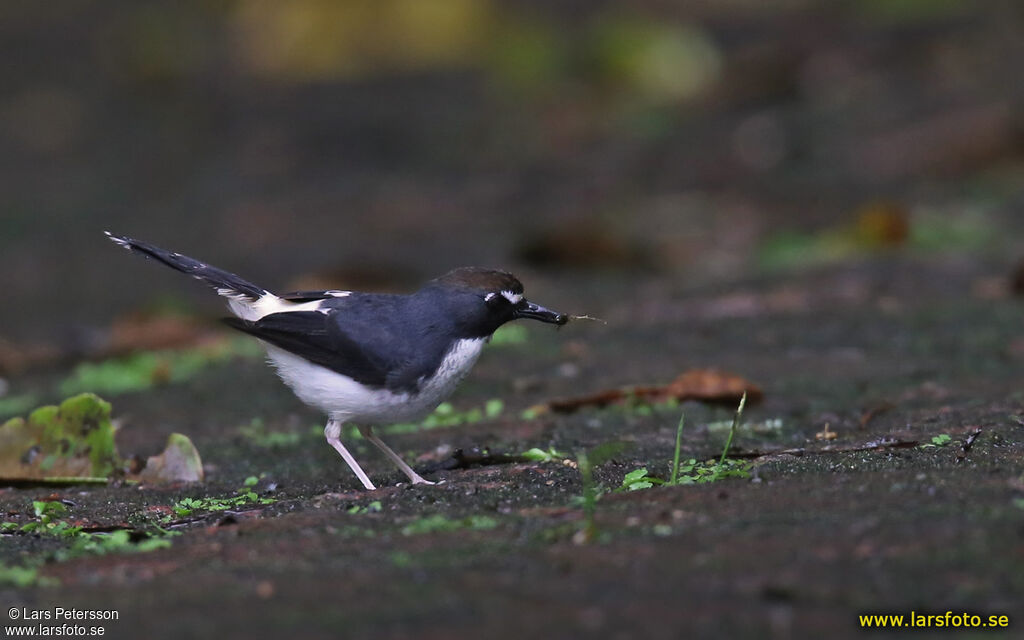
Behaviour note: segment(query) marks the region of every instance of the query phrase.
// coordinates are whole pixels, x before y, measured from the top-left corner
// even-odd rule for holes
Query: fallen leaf
[[[855,233],[857,241],[866,248],[873,248],[896,247],[904,245],[910,236],[909,212],[903,204],[890,201],[876,201],[863,206],[856,214]]]
[[[738,403],[743,394],[747,394],[747,401],[752,403],[759,402],[763,397],[763,392],[758,386],[739,376],[714,370],[694,369],[685,372],[666,385],[631,387],[604,390],[587,395],[555,400],[531,408],[535,415],[551,411],[559,413],[570,413],[585,407],[603,407],[614,404],[638,400],[650,403],[661,402],[674,399],[680,402],[694,400],[706,403],[731,405]]]
[[[758,386],[739,376],[714,370],[695,369],[683,373],[667,385],[663,390],[657,387],[652,390],[652,395],[661,396],[665,399],[674,398],[680,401],[691,400],[732,405],[738,403],[742,396],[746,393],[748,403],[759,402],[763,397],[763,392]]]
[[[150,457],[139,473],[132,473],[132,460],[122,458],[117,451],[114,439],[115,429],[111,421],[111,404],[92,393],[83,393],[64,400],[59,406],[43,406],[31,412],[27,418],[12,418],[0,426],[0,482],[14,484],[54,484],[105,483],[115,477],[152,482],[195,482],[203,480],[203,469],[199,455],[191,441],[184,435],[175,433],[169,437],[165,451],[159,455]]]
[[[204,476],[202,464],[198,451],[188,437],[179,433],[172,433],[168,438],[166,448],[160,455],[148,457],[145,466],[138,475],[139,480],[149,482],[201,482]]]
[[[44,406],[33,411],[26,419],[19,417],[9,420],[0,427],[0,478],[7,480],[58,478],[87,478],[108,477],[121,465],[114,443],[114,428],[110,420],[111,405],[94,394],[85,393],[67,399],[58,406]]]

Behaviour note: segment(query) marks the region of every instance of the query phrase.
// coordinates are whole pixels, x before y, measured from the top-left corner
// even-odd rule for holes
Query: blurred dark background
[[[934,260],[967,255],[1008,270],[1019,253],[1024,165],[1024,81],[1024,6],[1017,0],[974,2],[967,0],[743,0],[664,2],[433,0],[241,0],[156,2],[71,0],[58,3],[4,3],[0,10],[0,291],[0,341],[73,341],[124,311],[177,298],[214,309],[207,292],[112,248],[100,234],[107,228],[208,260],[277,290],[325,285],[399,290],[458,265],[505,266],[547,294],[576,280],[690,286],[899,252]],[[607,312],[613,301],[591,300],[585,311]]]

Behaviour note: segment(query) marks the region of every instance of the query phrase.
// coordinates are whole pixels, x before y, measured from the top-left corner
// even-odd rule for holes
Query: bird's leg
[[[342,423],[334,419],[329,419],[324,431],[327,441],[341,456],[361,482],[366,489],[371,490],[375,490],[376,488],[354,458],[341,442],[340,437]]]
[[[412,484],[423,484],[432,485],[436,483],[426,480],[416,473],[404,460],[382,441],[379,437],[374,434],[372,426],[358,426],[360,433],[369,441],[379,448],[409,479]]]

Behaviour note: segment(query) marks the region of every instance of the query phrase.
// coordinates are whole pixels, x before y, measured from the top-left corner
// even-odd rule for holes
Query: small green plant
[[[380,430],[388,434],[415,432],[424,429],[455,426],[480,422],[486,419],[493,419],[499,417],[504,410],[504,402],[500,399],[495,398],[487,401],[483,408],[475,407],[465,411],[457,411],[451,403],[443,402],[425,419],[420,423],[399,423],[384,427]]]
[[[681,463],[680,459],[682,438],[685,422],[685,414],[681,416],[678,424],[670,477],[668,481],[651,475],[646,467],[634,470],[626,474],[620,487],[615,491],[630,491],[646,489],[658,485],[684,485],[710,483],[729,477],[749,478],[748,463],[727,458],[728,451],[743,414],[746,398],[745,393],[741,399],[720,457],[717,462],[713,461],[699,462],[693,458]]]
[[[171,508],[177,517],[187,517],[201,511],[215,512],[255,505],[264,505],[276,502],[273,498],[259,496],[253,489],[260,479],[255,476],[249,476],[244,482],[243,486],[237,490],[237,495],[225,498],[198,498],[186,497],[176,502]],[[164,520],[170,520],[169,516]]]
[[[670,484],[675,485],[678,481],[680,453],[681,449],[682,435],[685,423],[685,412],[681,412],[680,419],[677,428],[671,476],[670,477]]]
[[[553,447],[549,447],[548,450],[533,448],[526,451],[520,454],[521,457],[531,461],[542,462],[555,462],[564,460],[568,457],[563,453],[558,451]]]
[[[391,562],[395,567],[402,568],[407,568],[413,564],[413,558],[411,554],[405,551],[398,550],[390,553],[388,557]]]
[[[542,406],[534,406],[524,409],[520,414],[520,419],[529,421],[537,418],[542,415],[543,415],[544,411]]]
[[[580,471],[583,490],[581,501],[584,514],[583,526],[574,537],[574,541],[579,544],[592,542],[597,537],[597,529],[595,520],[597,503],[605,490],[594,481],[593,469],[613,457],[623,449],[624,445],[618,441],[600,445],[588,451],[582,451],[577,454],[577,465]]]
[[[402,528],[402,534],[408,536],[438,532],[453,531],[462,529],[479,530],[487,530],[495,528],[498,524],[497,520],[489,516],[471,515],[461,519],[449,519],[440,513],[420,518]]]
[[[222,363],[239,356],[249,357],[261,353],[255,341],[241,337],[211,345],[180,350],[142,351],[127,356],[96,362],[85,362],[76,366],[69,377],[59,384],[60,394],[67,395],[87,391],[112,395],[149,389],[162,383],[176,383],[186,381],[212,365]]]
[[[249,425],[242,425],[238,430],[241,435],[258,447],[271,449],[291,447],[297,445],[307,436],[303,433],[284,431],[268,431],[261,418],[254,418]],[[317,434],[322,436],[322,427],[317,427]]]
[[[595,516],[596,516],[596,503],[600,496],[599,492],[593,477],[593,465],[587,452],[580,452],[577,457],[577,463],[580,471],[583,488],[582,500],[584,515],[583,527],[578,531],[574,540],[578,543],[588,543],[594,540],[597,532]]]
[[[86,555],[104,555],[112,553],[145,552],[171,547],[171,542],[168,537],[181,534],[157,528],[156,532],[140,533],[123,529],[107,533],[83,533],[75,537],[71,547],[59,550],[54,555],[54,560],[63,561]]]
[[[66,521],[56,519],[66,514],[67,510],[64,504],[58,501],[33,501],[33,513],[36,520],[23,524],[12,522],[6,522],[0,523],[0,531],[7,533],[35,534],[56,537],[73,537],[81,533],[81,527],[73,526]]]
[[[81,526],[75,526],[59,518],[67,514],[67,507],[59,501],[34,501],[32,505],[35,520],[24,524],[9,522],[0,523],[0,531],[9,534],[43,536],[68,541],[68,545],[56,550],[30,556],[27,563],[22,566],[7,566],[0,564],[0,584],[21,587],[54,584],[53,580],[38,576],[38,567],[49,561],[60,562],[87,555],[99,555],[111,553],[142,552],[169,547],[171,543],[169,537],[180,534],[157,527],[153,527],[145,531],[133,531],[122,529],[111,532],[85,532]]]
[[[740,478],[749,478],[748,463],[739,460],[727,459],[716,461],[699,462],[694,459],[690,459],[680,467],[680,475],[677,481],[676,485],[704,484],[731,477]]]
[[[725,462],[728,451],[731,446],[736,431],[740,423],[745,406],[747,395],[745,391],[742,396],[734,418],[734,420],[720,458],[719,464],[720,466]]]
[[[52,586],[56,584],[56,580],[39,576],[39,569],[35,566],[11,566],[0,563],[0,587],[5,586],[20,588],[25,588],[35,586]]]
[[[627,490],[632,491],[650,488],[656,485],[665,484],[665,481],[648,475],[648,469],[645,467],[637,469],[626,474],[623,480],[622,485],[617,491]]]
[[[378,513],[382,511],[382,503],[379,501],[373,501],[364,506],[362,505],[354,505],[348,508],[347,512],[350,514],[357,514]]]
[[[952,437],[948,434],[940,434],[932,437],[929,443],[921,444],[919,448],[926,448],[943,447],[951,443]]]

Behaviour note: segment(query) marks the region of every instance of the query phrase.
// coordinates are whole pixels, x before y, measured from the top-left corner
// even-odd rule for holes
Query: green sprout
[[[178,517],[188,517],[199,511],[217,512],[224,511],[234,508],[256,505],[267,505],[277,501],[272,498],[259,496],[253,489],[260,479],[255,476],[250,476],[245,479],[243,486],[238,489],[235,496],[224,498],[199,498],[185,497],[175,503],[171,508]],[[170,515],[164,520],[171,520]]]
[[[28,557],[26,564],[21,566],[7,566],[0,563],[0,584],[18,587],[45,586],[57,583],[52,579],[38,576],[38,568],[49,561],[61,562],[87,555],[102,555],[110,553],[143,552],[169,547],[171,543],[167,538],[180,534],[157,527],[152,527],[144,531],[138,530],[119,529],[111,532],[85,532],[81,526],[75,526],[67,521],[58,518],[67,514],[67,507],[59,501],[33,501],[32,507],[35,520],[24,524],[13,522],[0,522],[0,532],[11,535],[30,535],[61,539],[70,543],[62,548]]]
[[[597,534],[595,518],[597,501],[604,492],[595,482],[593,472],[594,468],[609,460],[623,449],[624,445],[618,441],[599,445],[588,452],[582,451],[577,454],[577,465],[580,471],[583,488],[582,501],[584,516],[583,527],[578,531],[574,540],[579,543],[588,543],[594,540]]]
[[[728,477],[749,477],[748,463],[727,458],[734,436],[742,418],[746,400],[746,393],[742,396],[721,455],[717,462],[713,461],[699,462],[694,458],[689,459],[684,462],[680,461],[682,437],[685,423],[685,414],[681,415],[677,428],[675,447],[671,467],[671,474],[669,481],[650,475],[646,467],[636,469],[626,474],[620,487],[615,491],[632,491],[646,489],[659,485],[667,485],[671,486],[710,483]]]
[[[382,511],[382,503],[379,501],[373,501],[364,506],[362,505],[354,505],[348,508],[347,512],[350,514],[359,515],[370,513],[378,513]]]
[[[682,437],[685,421],[685,412],[681,413],[681,414],[677,429],[672,469],[669,484],[676,485],[678,478],[680,453]]]
[[[952,437],[948,434],[939,434],[931,438],[929,443],[920,444],[918,448],[928,448],[943,447],[947,445],[952,441]]]
[[[719,468],[725,463],[727,454],[733,440],[737,428],[738,428],[745,406],[747,395],[745,391],[742,396],[725,444],[719,463]]]

